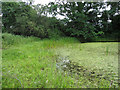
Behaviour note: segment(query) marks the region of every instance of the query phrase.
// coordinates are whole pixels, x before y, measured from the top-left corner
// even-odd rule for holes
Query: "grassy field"
[[[77,39],[68,37],[64,37],[59,39],[44,39],[42,40],[38,38],[32,37],[24,37],[5,33],[1,36],[3,37],[2,64],[2,88],[19,88],[17,87],[26,88],[38,88],[36,87],[43,88],[99,88],[111,88],[118,87],[115,80],[118,75],[118,44],[117,42],[113,42],[85,43],[80,43]],[[64,57],[68,57],[66,59],[70,61],[70,63],[65,65],[67,69],[63,69],[63,67],[58,68],[57,69],[56,64],[58,64],[57,60],[61,60],[66,58]]]

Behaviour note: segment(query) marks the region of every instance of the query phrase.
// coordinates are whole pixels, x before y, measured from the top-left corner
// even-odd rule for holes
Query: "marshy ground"
[[[45,39],[41,40],[37,38],[31,37],[27,37],[17,36],[5,33],[4,35],[3,33],[3,40],[2,61],[2,87],[5,88],[15,88],[19,87],[30,88],[38,88],[36,87],[43,88],[99,88],[114,88],[118,87],[117,79],[118,75],[118,42],[97,42],[85,43],[81,43],[77,40],[74,38],[67,37],[58,39],[59,40],[53,39]]]

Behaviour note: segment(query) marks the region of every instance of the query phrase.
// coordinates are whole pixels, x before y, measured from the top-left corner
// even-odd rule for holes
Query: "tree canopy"
[[[100,36],[103,36],[114,33],[114,36],[119,36],[118,33],[120,33],[119,28],[120,22],[119,24],[120,15],[120,11],[119,2],[83,2],[85,3],[79,2],[66,2],[59,0],[60,1],[51,2],[47,5],[42,5],[40,4],[36,5],[32,5],[33,0],[26,3],[24,2],[2,2],[2,9],[3,17],[2,21],[4,26],[3,25],[3,30],[6,32],[8,32],[21,35],[30,36],[32,35],[35,36],[42,38],[50,37],[60,35],[65,35],[69,36],[76,37],[85,41],[90,41],[92,38]],[[56,16],[59,15],[66,17],[63,19],[57,19]],[[109,6],[111,8],[108,10],[105,9]],[[48,17],[48,15],[52,15],[52,17]]]

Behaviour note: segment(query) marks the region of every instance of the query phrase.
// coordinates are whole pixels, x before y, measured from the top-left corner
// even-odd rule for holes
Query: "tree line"
[[[2,24],[3,22],[2,31],[5,32],[12,33],[14,34],[28,36],[35,36],[41,38],[50,38],[54,37],[54,38],[62,36],[68,36],[75,37],[84,41],[90,41],[93,39],[91,38],[100,37],[104,37],[106,36],[115,38],[119,38],[119,34],[120,32],[119,28],[120,22],[120,6],[119,2],[83,2],[85,3],[79,2],[66,2],[59,0],[60,1],[50,2],[50,3],[46,5],[42,5],[40,4],[34,5],[30,2],[31,3],[21,2],[2,2]],[[57,19],[56,17],[57,15],[61,15],[65,17],[64,19]],[[108,11],[106,7],[110,7]],[[50,15],[53,17],[48,17],[48,15]]]

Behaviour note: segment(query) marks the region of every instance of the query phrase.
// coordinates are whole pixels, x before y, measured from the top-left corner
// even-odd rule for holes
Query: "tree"
[[[118,28],[119,29],[120,22],[119,24],[120,15],[119,11],[120,7],[119,6],[119,2],[108,2],[104,4],[106,4],[106,6],[110,6],[110,10],[104,10],[102,13],[102,17],[101,18],[103,27],[102,30],[104,31],[105,35],[114,34],[111,36],[116,37],[117,37],[119,32]],[[111,20],[111,22],[108,21]]]
[[[3,2],[2,4],[3,8],[2,6],[3,10],[3,24],[6,31],[12,33],[20,35],[31,36],[31,35],[43,38],[44,37],[46,37],[46,34],[43,26],[37,25],[36,21],[38,17],[37,18],[37,13],[31,6],[26,4],[27,3],[21,2],[18,3],[14,2]]]
[[[59,35],[60,33],[58,34],[56,33],[61,32],[59,30],[61,27],[59,23],[59,22],[60,21],[53,17],[54,18],[52,18],[44,16],[43,17],[44,10],[43,12],[44,8],[43,6],[43,8],[38,6],[32,6],[27,4],[23,2],[15,3],[17,2],[5,2],[1,3],[3,4],[3,24],[6,32],[13,33],[18,35],[31,36],[31,35],[34,36],[42,38],[50,37],[54,35],[55,37],[55,34]],[[38,8],[37,10],[35,9]]]
[[[87,12],[96,5],[93,4],[93,5],[89,3],[74,2],[68,2],[66,3],[62,1],[63,2],[56,2],[54,3],[52,2],[48,4],[50,14],[56,15],[56,13],[62,15],[66,17],[64,20],[67,26],[66,25],[66,30],[65,30],[68,35],[73,36],[80,38],[83,38],[85,40],[89,40],[91,38],[96,36],[98,32],[96,32],[96,30],[95,25],[96,25],[94,21],[96,21],[97,15],[97,9],[96,12],[94,12],[95,10],[91,13],[92,12]],[[88,5],[89,4],[91,5],[91,7],[87,7]],[[93,20],[93,18],[92,15],[95,16]],[[91,15],[91,17],[88,16]],[[95,8],[97,8],[96,6]]]

